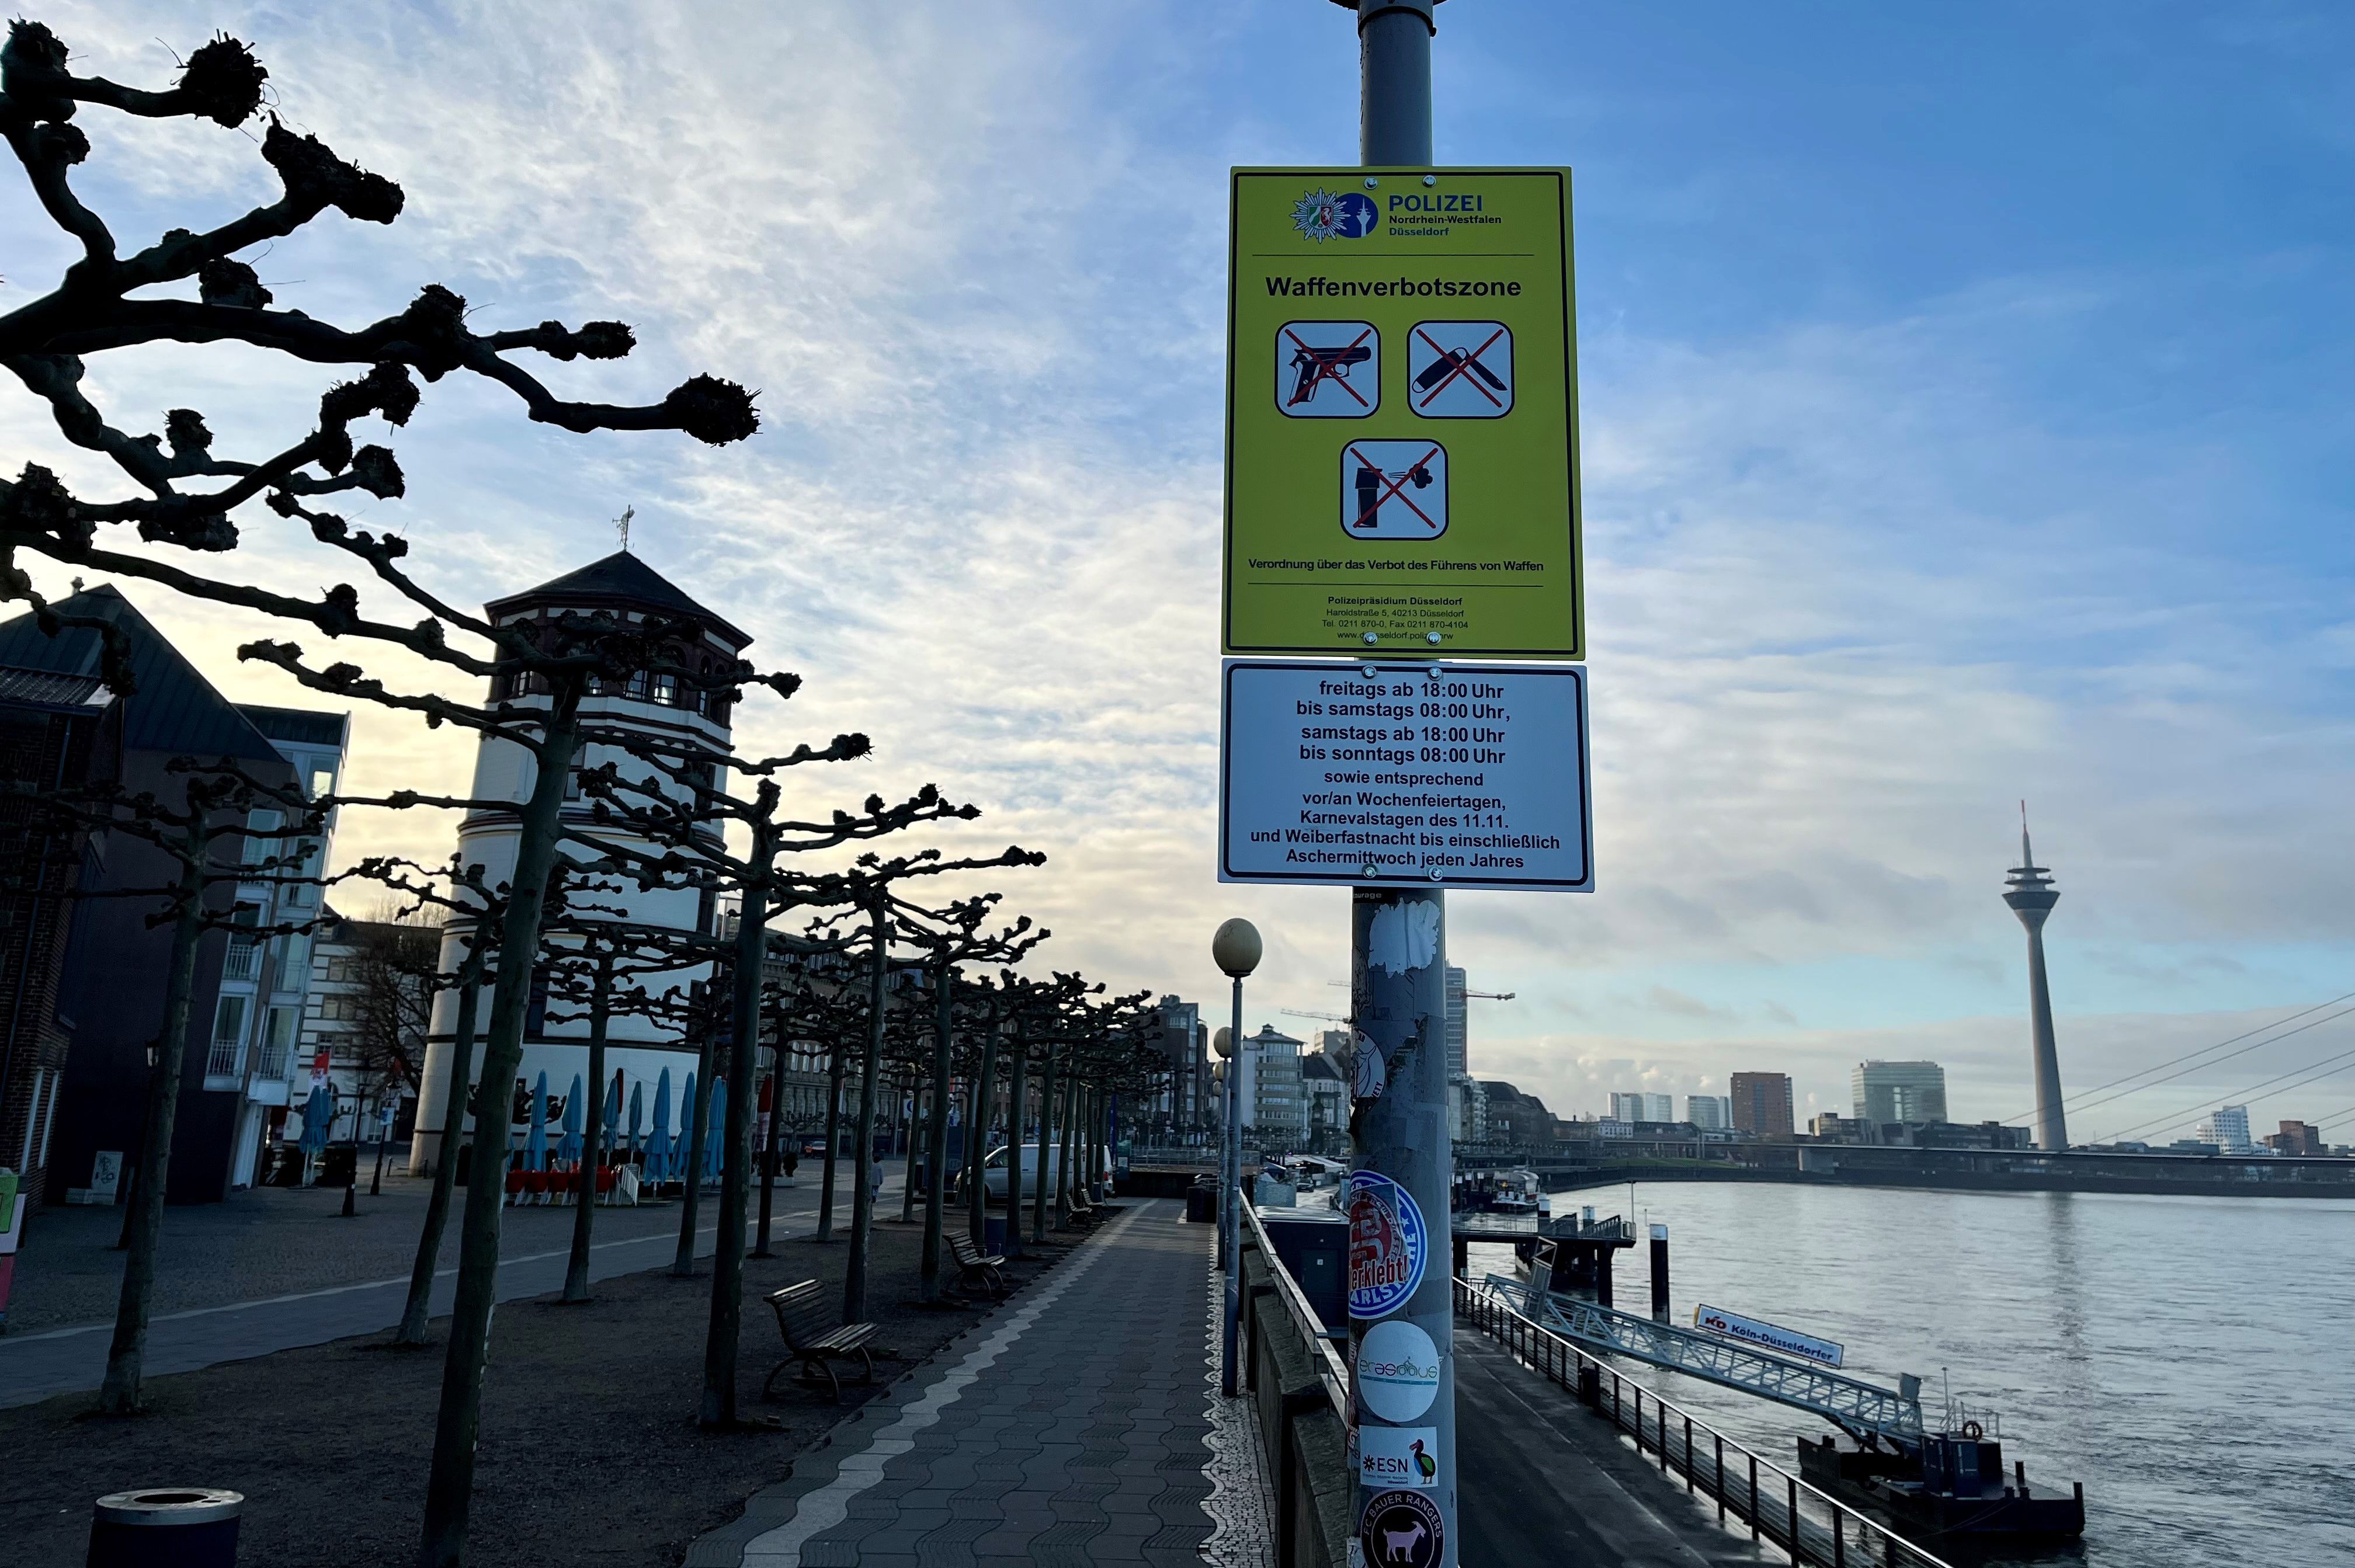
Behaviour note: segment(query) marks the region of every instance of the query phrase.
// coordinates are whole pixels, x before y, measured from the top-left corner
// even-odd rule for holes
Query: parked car
[[[994,1205],[1005,1202],[1010,1162],[1011,1147],[1000,1147],[985,1158],[983,1168],[983,1180],[986,1201]],[[1021,1146],[1021,1191],[1026,1198],[1035,1190],[1039,1166],[1039,1146],[1033,1143]],[[1050,1193],[1060,1174],[1060,1144],[1048,1151],[1048,1171]],[[1098,1179],[1109,1185],[1114,1173],[1108,1157]],[[961,1175],[957,1185],[959,1195],[963,1196],[963,1179]]]

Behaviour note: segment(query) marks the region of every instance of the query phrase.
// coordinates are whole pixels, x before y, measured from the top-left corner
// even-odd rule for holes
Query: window
[[[355,982],[357,978],[357,970],[358,962],[356,958],[345,956],[331,956],[326,959],[324,978],[326,982],[339,984]]]
[[[224,964],[223,976],[225,980],[250,982],[258,979],[264,940],[249,932],[259,921],[259,907],[251,904],[239,904],[231,916],[234,925],[242,929],[232,932]]]
[[[208,1076],[236,1076],[241,1069],[243,1036],[249,998],[241,995],[224,995],[218,1000],[207,1068]]]
[[[357,1020],[360,1015],[359,998],[354,996],[338,994],[323,996],[317,998],[314,1015],[320,1021],[349,1022]]]
[[[260,1072],[260,1076],[270,1079],[283,1079],[287,1074],[297,1009],[280,1007],[270,1008]]]
[[[336,781],[336,773],[333,764],[314,762],[309,771],[306,793],[308,798],[314,800],[333,793]]]
[[[274,810],[255,810],[249,814],[248,831],[242,845],[242,862],[248,866],[256,866],[270,859],[276,852],[277,841],[272,836],[282,824],[282,814]]]

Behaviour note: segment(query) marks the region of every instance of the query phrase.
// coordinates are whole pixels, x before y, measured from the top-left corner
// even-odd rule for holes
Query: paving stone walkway
[[[345,1279],[255,1298],[155,1314],[151,1321],[144,1374],[161,1376],[393,1328],[406,1304],[410,1276],[404,1272],[372,1279]],[[110,1318],[0,1338],[0,1409],[32,1403],[60,1393],[96,1389],[102,1379],[113,1326]],[[501,1301],[527,1298],[561,1289],[569,1263],[571,1210],[511,1210],[503,1227],[497,1296]],[[677,1205],[601,1211],[591,1264],[592,1280],[667,1265],[675,1253],[679,1219]],[[815,1182],[774,1194],[773,1233],[792,1236],[814,1228],[817,1191]],[[454,1211],[432,1299],[433,1314],[445,1314],[454,1295],[458,1216]],[[705,1257],[713,1250],[715,1199],[706,1193],[696,1252]],[[351,1259],[326,1258],[320,1261],[325,1279],[335,1280],[334,1265]],[[167,1211],[167,1228],[184,1211]],[[406,1245],[413,1253],[417,1232],[411,1229]],[[847,1222],[847,1198],[839,1215]]]
[[[798,1459],[791,1477],[753,1496],[741,1520],[698,1539],[687,1556],[687,1568],[956,1568],[968,1563],[1199,1565],[1212,1532],[1209,1408],[1204,1385],[1203,1277],[1210,1264],[1211,1227],[1183,1223],[1181,1203],[1137,1200],[1004,1310],[950,1345],[924,1369],[846,1421],[824,1446]]]

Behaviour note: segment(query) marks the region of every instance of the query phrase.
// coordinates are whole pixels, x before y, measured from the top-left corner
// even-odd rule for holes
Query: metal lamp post
[[[1218,1050],[1226,1061],[1225,1117],[1220,1237],[1225,1276],[1223,1302],[1221,1392],[1231,1398],[1239,1388],[1241,1152],[1239,1052],[1242,1038],[1242,981],[1260,963],[1263,950],[1261,937],[1252,923],[1237,917],[1224,922],[1213,935],[1212,957],[1232,984],[1232,1021],[1231,1029],[1222,1031]]]

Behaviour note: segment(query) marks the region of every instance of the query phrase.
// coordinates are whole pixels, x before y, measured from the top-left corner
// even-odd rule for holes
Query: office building
[[[1244,1040],[1245,1074],[1241,1083],[1243,1120],[1265,1150],[1279,1151],[1305,1143],[1309,1127],[1308,1104],[1302,1072],[1301,1040],[1280,1032],[1271,1025],[1263,1025],[1261,1030]]]
[[[1447,1054],[1447,1071],[1452,1082],[1468,1075],[1467,973],[1462,967],[1449,966],[1444,971],[1445,1040]]]
[[[2321,1156],[2328,1152],[2318,1128],[2301,1120],[2284,1120],[2279,1123],[2279,1133],[2264,1137],[2264,1145],[2278,1154],[2295,1156]]]
[[[2195,1131],[2196,1141],[2215,1145],[2221,1152],[2229,1155],[2246,1155],[2254,1150],[2245,1104],[2220,1106],[2200,1123]]]
[[[83,776],[154,794],[170,807],[185,803],[187,777],[169,769],[176,757],[228,758],[256,779],[289,793],[316,795],[333,788],[347,737],[346,714],[233,705],[115,589],[101,584],[53,603],[67,624],[52,637],[28,613],[0,624],[0,667],[68,679],[50,694],[106,726],[106,758]],[[152,1043],[161,1028],[173,930],[147,923],[165,901],[135,896],[86,896],[73,912],[37,1049],[17,1051],[0,1072],[17,1142],[0,1160],[20,1157],[30,1104],[16,1107],[27,1057],[44,1068],[35,1153],[47,1143],[45,1200],[115,1201],[143,1145]],[[214,1201],[257,1179],[262,1145],[286,1119],[298,1062],[296,1042],[311,968],[309,934],[258,934],[282,923],[307,923],[318,913],[319,888],[223,876],[214,881],[231,929],[208,931],[198,946],[165,1198],[172,1202]],[[91,859],[86,891],[101,895],[169,887],[179,880],[179,864],[162,849],[118,832]],[[329,832],[291,842],[255,836],[242,845],[245,864],[282,858],[305,875],[323,871],[330,852]],[[135,691],[100,705],[103,625],[127,647]],[[282,826],[282,813],[258,809],[247,825],[257,831]],[[54,1064],[59,1042],[67,1049],[61,1074]]]
[[[1940,1124],[1948,1120],[1943,1067],[1933,1061],[1887,1061],[1875,1060],[1860,1063],[1852,1071],[1852,1116],[1867,1123]]]
[[[1792,1081],[1787,1074],[1753,1072],[1732,1073],[1730,1086],[1733,1128],[1761,1137],[1794,1136]]]
[[[1702,1131],[1730,1131],[1732,1127],[1731,1103],[1729,1097],[1717,1095],[1688,1095],[1685,1100],[1686,1109],[1685,1120]]]

